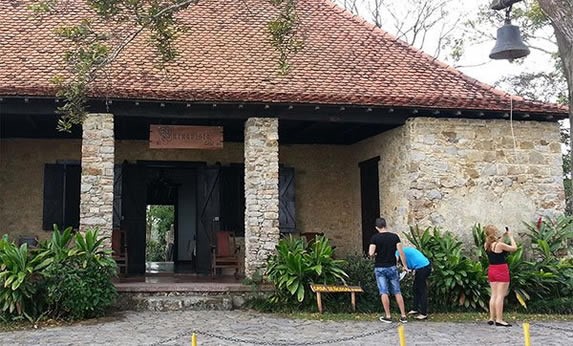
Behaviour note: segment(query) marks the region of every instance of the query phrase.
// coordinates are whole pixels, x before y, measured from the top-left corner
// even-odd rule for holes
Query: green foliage
[[[528,311],[532,313],[552,313],[556,314],[569,315],[573,314],[573,297],[569,296],[567,297],[563,297],[557,298],[547,297],[542,300],[533,301],[528,307]]]
[[[160,244],[159,242],[152,239],[146,241],[146,261],[155,262],[160,262],[165,260],[165,247]]]
[[[58,244],[46,244],[49,253],[53,248],[68,247],[67,256],[61,256],[45,270],[44,275],[46,279],[45,286],[47,303],[49,307],[50,314],[54,317],[73,319],[81,319],[99,316],[113,303],[116,297],[116,291],[111,279],[116,273],[117,268],[115,262],[111,256],[111,250],[103,249],[102,244],[105,238],[99,238],[97,230],[88,230],[84,233],[77,233],[73,238],[69,238],[65,235],[67,228],[61,236],[56,228],[51,240],[57,240]],[[69,243],[64,246],[62,240],[68,238]]]
[[[115,288],[111,280],[117,269],[110,250],[104,250],[101,246],[104,238],[99,238],[96,230],[88,230],[84,233],[74,234],[70,226],[61,232],[55,225],[50,239],[40,243],[39,248],[29,252],[26,244],[18,247],[5,237],[0,240],[0,307],[5,319],[14,319],[25,317],[31,321],[47,314],[56,318],[69,318],[73,319],[94,317],[103,313],[113,302],[116,296]]]
[[[47,274],[46,291],[50,312],[53,317],[69,319],[83,319],[97,317],[103,315],[106,311],[115,301],[117,294],[111,278],[115,273],[108,268],[98,265],[98,261],[89,259],[84,256],[71,257],[65,261],[53,265]]]
[[[311,295],[309,285],[313,283],[328,284],[343,282],[349,276],[340,268],[345,261],[333,259],[333,250],[325,236],[317,237],[309,246],[302,238],[296,238],[289,236],[280,240],[276,248],[276,254],[270,257],[267,263],[267,275],[270,281],[275,285],[278,293],[271,299],[278,303],[294,302],[299,304]]]
[[[149,229],[156,231],[158,243],[165,248],[166,244],[166,235],[170,230],[171,225],[175,223],[175,213],[174,206],[170,205],[150,205],[147,214],[147,221]]]
[[[353,255],[345,259],[345,262],[342,268],[348,275],[347,283],[350,285],[356,285],[362,287],[364,292],[358,295],[357,304],[357,310],[361,312],[377,312],[380,307],[380,297],[374,274],[374,262],[370,258],[359,255]],[[332,297],[339,303],[334,306],[348,306],[348,296],[339,294]]]
[[[518,250],[508,256],[507,260],[511,276],[508,299],[510,305],[518,305],[527,308],[530,301],[546,300],[550,296],[554,297],[569,296],[573,291],[573,270],[571,261],[567,259],[560,259],[560,255],[567,252],[567,245],[571,238],[572,217],[562,216],[555,219],[540,220],[534,223],[526,224],[528,231],[525,236],[530,237],[535,261],[529,261],[525,258],[523,246],[519,245]],[[473,231],[475,244],[480,262],[488,265],[487,255],[483,247],[485,237],[482,229],[477,225]]]
[[[18,316],[24,316],[30,318],[36,314],[35,305],[35,294],[37,290],[37,283],[41,276],[41,271],[50,263],[42,256],[36,256],[28,250],[27,244],[22,244],[19,248],[5,236],[0,241],[0,311]]]
[[[573,243],[573,217],[562,215],[554,219],[549,218],[541,219],[535,223],[525,223],[528,230],[526,236],[530,238],[534,253],[542,258],[561,257],[567,254]]]
[[[271,43],[276,48],[279,53],[279,69],[281,73],[286,74],[290,68],[288,61],[289,56],[299,51],[302,47],[302,41],[297,36],[296,26],[298,21],[296,13],[296,6],[294,0],[270,0],[271,4],[282,9],[277,17],[268,23],[268,30],[271,36]]]
[[[430,300],[433,307],[438,309],[442,308],[446,310],[451,308],[472,309],[480,308],[486,310],[488,297],[486,275],[481,263],[473,261],[462,253],[462,243],[450,232],[442,232],[437,228],[426,228],[423,232],[417,227],[411,227],[406,236],[410,241],[415,246],[431,260],[433,269],[430,280],[429,291]]]

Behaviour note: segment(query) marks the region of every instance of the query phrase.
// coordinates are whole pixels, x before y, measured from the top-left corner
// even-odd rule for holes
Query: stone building
[[[186,10],[181,19],[190,29],[179,37],[180,57],[161,71],[155,67],[154,54],[141,36],[125,49],[91,91],[88,115],[82,127],[67,133],[56,132],[57,108],[62,104],[50,79],[65,70],[63,59],[66,43],[53,34],[56,26],[77,21],[79,8],[39,22],[31,16],[25,2],[0,2],[0,120],[0,234],[46,238],[53,224],[78,228],[97,227],[109,237],[116,230],[126,231],[130,273],[143,273],[145,262],[145,207],[152,204],[174,204],[176,212],[174,261],[183,271],[208,272],[214,232],[228,229],[243,239],[247,275],[255,271],[273,251],[281,233],[323,233],[331,239],[339,255],[361,252],[367,245],[375,216],[384,215],[394,230],[404,232],[411,225],[436,225],[467,238],[475,222],[520,226],[521,222],[564,211],[564,195],[558,119],[567,117],[567,110],[560,106],[529,101],[481,83],[415,49],[326,0],[301,0],[297,6],[304,47],[290,58],[289,74],[278,73],[278,52],[271,46],[266,27],[277,11],[267,0],[232,1],[204,0]],[[153,130],[166,137],[202,144],[192,149],[152,145]]]

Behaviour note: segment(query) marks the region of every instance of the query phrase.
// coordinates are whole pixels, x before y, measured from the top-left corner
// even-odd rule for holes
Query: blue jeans
[[[375,273],[376,280],[380,294],[390,294],[395,295],[401,293],[400,289],[399,276],[398,270],[396,266],[390,267],[376,267],[374,271]]]

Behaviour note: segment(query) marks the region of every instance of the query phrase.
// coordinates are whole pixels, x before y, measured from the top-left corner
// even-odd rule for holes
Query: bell
[[[505,21],[504,25],[497,30],[497,36],[496,43],[489,56],[492,59],[500,60],[505,59],[511,60],[524,57],[530,54],[530,49],[522,42],[520,31],[518,26],[512,25],[510,21]]]

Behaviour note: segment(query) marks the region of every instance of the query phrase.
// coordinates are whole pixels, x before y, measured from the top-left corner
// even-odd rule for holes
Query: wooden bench
[[[317,304],[319,312],[323,313],[322,297],[321,296],[322,293],[342,293],[349,292],[351,295],[351,302],[353,311],[356,311],[356,293],[364,293],[363,289],[359,286],[335,285],[331,285],[313,284],[309,286],[311,287],[312,292],[316,293]]]

